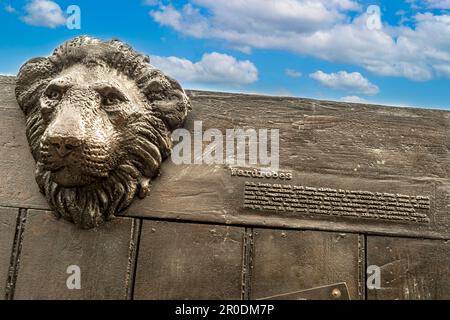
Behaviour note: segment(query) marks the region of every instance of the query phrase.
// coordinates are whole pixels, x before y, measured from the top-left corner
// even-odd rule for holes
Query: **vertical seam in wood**
[[[132,226],[131,231],[129,251],[127,271],[126,290],[125,299],[129,300],[133,300],[134,294],[134,290],[136,274],[138,257],[142,227],[142,219],[132,219]]]
[[[13,244],[11,252],[10,261],[6,286],[5,299],[8,300],[13,300],[15,287],[19,268],[20,262],[20,257],[25,226],[27,215],[27,210],[20,208],[18,214],[16,223],[16,227]]]
[[[254,245],[253,228],[245,228],[244,234],[243,245],[243,264],[242,268],[241,299],[244,300],[249,300],[251,295],[251,282],[253,265]]]

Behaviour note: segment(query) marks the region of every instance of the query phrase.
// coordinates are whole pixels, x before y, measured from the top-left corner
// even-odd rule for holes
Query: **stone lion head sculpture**
[[[103,41],[90,37],[82,36],[66,42],[56,49],[51,56],[32,59],[22,66],[17,77],[16,98],[26,117],[26,133],[32,154],[36,162],[35,180],[56,214],[85,228],[96,227],[130,205],[136,195],[144,198],[149,190],[151,179],[158,175],[162,161],[169,156],[171,149],[171,132],[182,125],[190,108],[189,99],[178,82],[172,79],[150,65],[148,57],[138,53],[119,40]]]

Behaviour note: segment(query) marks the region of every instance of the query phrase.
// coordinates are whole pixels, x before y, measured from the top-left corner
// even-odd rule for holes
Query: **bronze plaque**
[[[189,93],[193,109],[184,126],[193,134],[195,121],[202,121],[202,132],[213,127],[224,133],[228,128],[279,129],[279,151],[280,169],[268,176],[261,176],[261,165],[240,167],[235,164],[175,164],[170,158],[162,164],[160,176],[154,179],[150,195],[146,199],[136,201],[122,214],[135,217],[169,219],[249,226],[265,226],[393,235],[402,235],[444,239],[450,239],[450,216],[447,210],[450,199],[450,162],[448,133],[450,129],[450,113],[445,111],[360,105],[292,98],[282,98],[193,91]],[[0,186],[0,205],[29,208],[49,209],[34,180],[33,163],[24,132],[16,132],[15,128],[24,126],[24,118],[15,102],[13,78],[2,78],[3,94],[1,98],[4,113],[0,126],[0,169],[7,182]]]
[[[449,113],[443,111],[380,107],[367,105],[355,107],[337,103],[288,98],[265,97],[199,92],[192,92],[193,111],[185,126],[193,133],[198,121],[202,121],[202,129],[219,128],[223,133],[229,128],[279,129],[280,170],[266,172],[262,166],[254,165],[218,164],[214,165],[198,164],[175,165],[171,160],[163,164],[162,175],[155,180],[152,192],[148,199],[134,203],[126,212],[128,216],[153,217],[243,225],[314,229],[392,235],[403,235],[446,239],[450,238],[450,217],[446,209],[450,201],[450,192],[448,175],[450,160],[447,133],[450,128]]]
[[[64,220],[57,220],[49,211],[49,204],[39,190],[34,177],[34,164],[25,133],[25,119],[14,97],[15,77],[0,77],[0,171],[2,179],[0,186],[1,253],[5,257],[0,264],[0,279],[5,285],[2,292],[5,298],[138,299],[160,298],[207,299],[395,299],[448,298],[448,242],[450,238],[450,170],[450,113],[445,111],[360,105],[292,98],[283,98],[194,91],[189,92],[192,108],[184,126],[193,135],[197,120],[202,122],[201,133],[214,128],[223,133],[230,129],[279,130],[279,170],[267,170],[259,164],[217,163],[175,164],[170,157],[161,165],[161,175],[154,177],[150,196],[135,201],[113,221],[95,230],[82,230]],[[67,266],[72,263],[80,267],[83,275],[82,290],[66,290]],[[365,289],[366,266],[379,266],[381,270],[381,289]],[[205,155],[209,142],[202,141],[201,157]]]

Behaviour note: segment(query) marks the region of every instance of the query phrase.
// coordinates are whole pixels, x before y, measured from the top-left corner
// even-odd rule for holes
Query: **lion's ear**
[[[145,85],[144,92],[151,105],[153,110],[160,119],[163,120],[166,125],[171,131],[182,126],[191,108],[190,100],[185,92],[177,81],[165,75],[160,71],[155,69],[151,71],[152,75],[150,79]]]
[[[39,93],[43,91],[51,78],[56,72],[55,65],[47,58],[35,58],[28,61],[21,67],[17,76],[15,92],[16,98],[20,106],[26,115],[30,110],[37,102],[36,100],[40,97]]]

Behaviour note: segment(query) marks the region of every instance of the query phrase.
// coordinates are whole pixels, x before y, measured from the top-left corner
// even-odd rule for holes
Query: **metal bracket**
[[[350,300],[347,286],[345,282],[334,284],[329,285],[316,287],[304,290],[288,293],[271,296],[259,299],[257,300]]]

